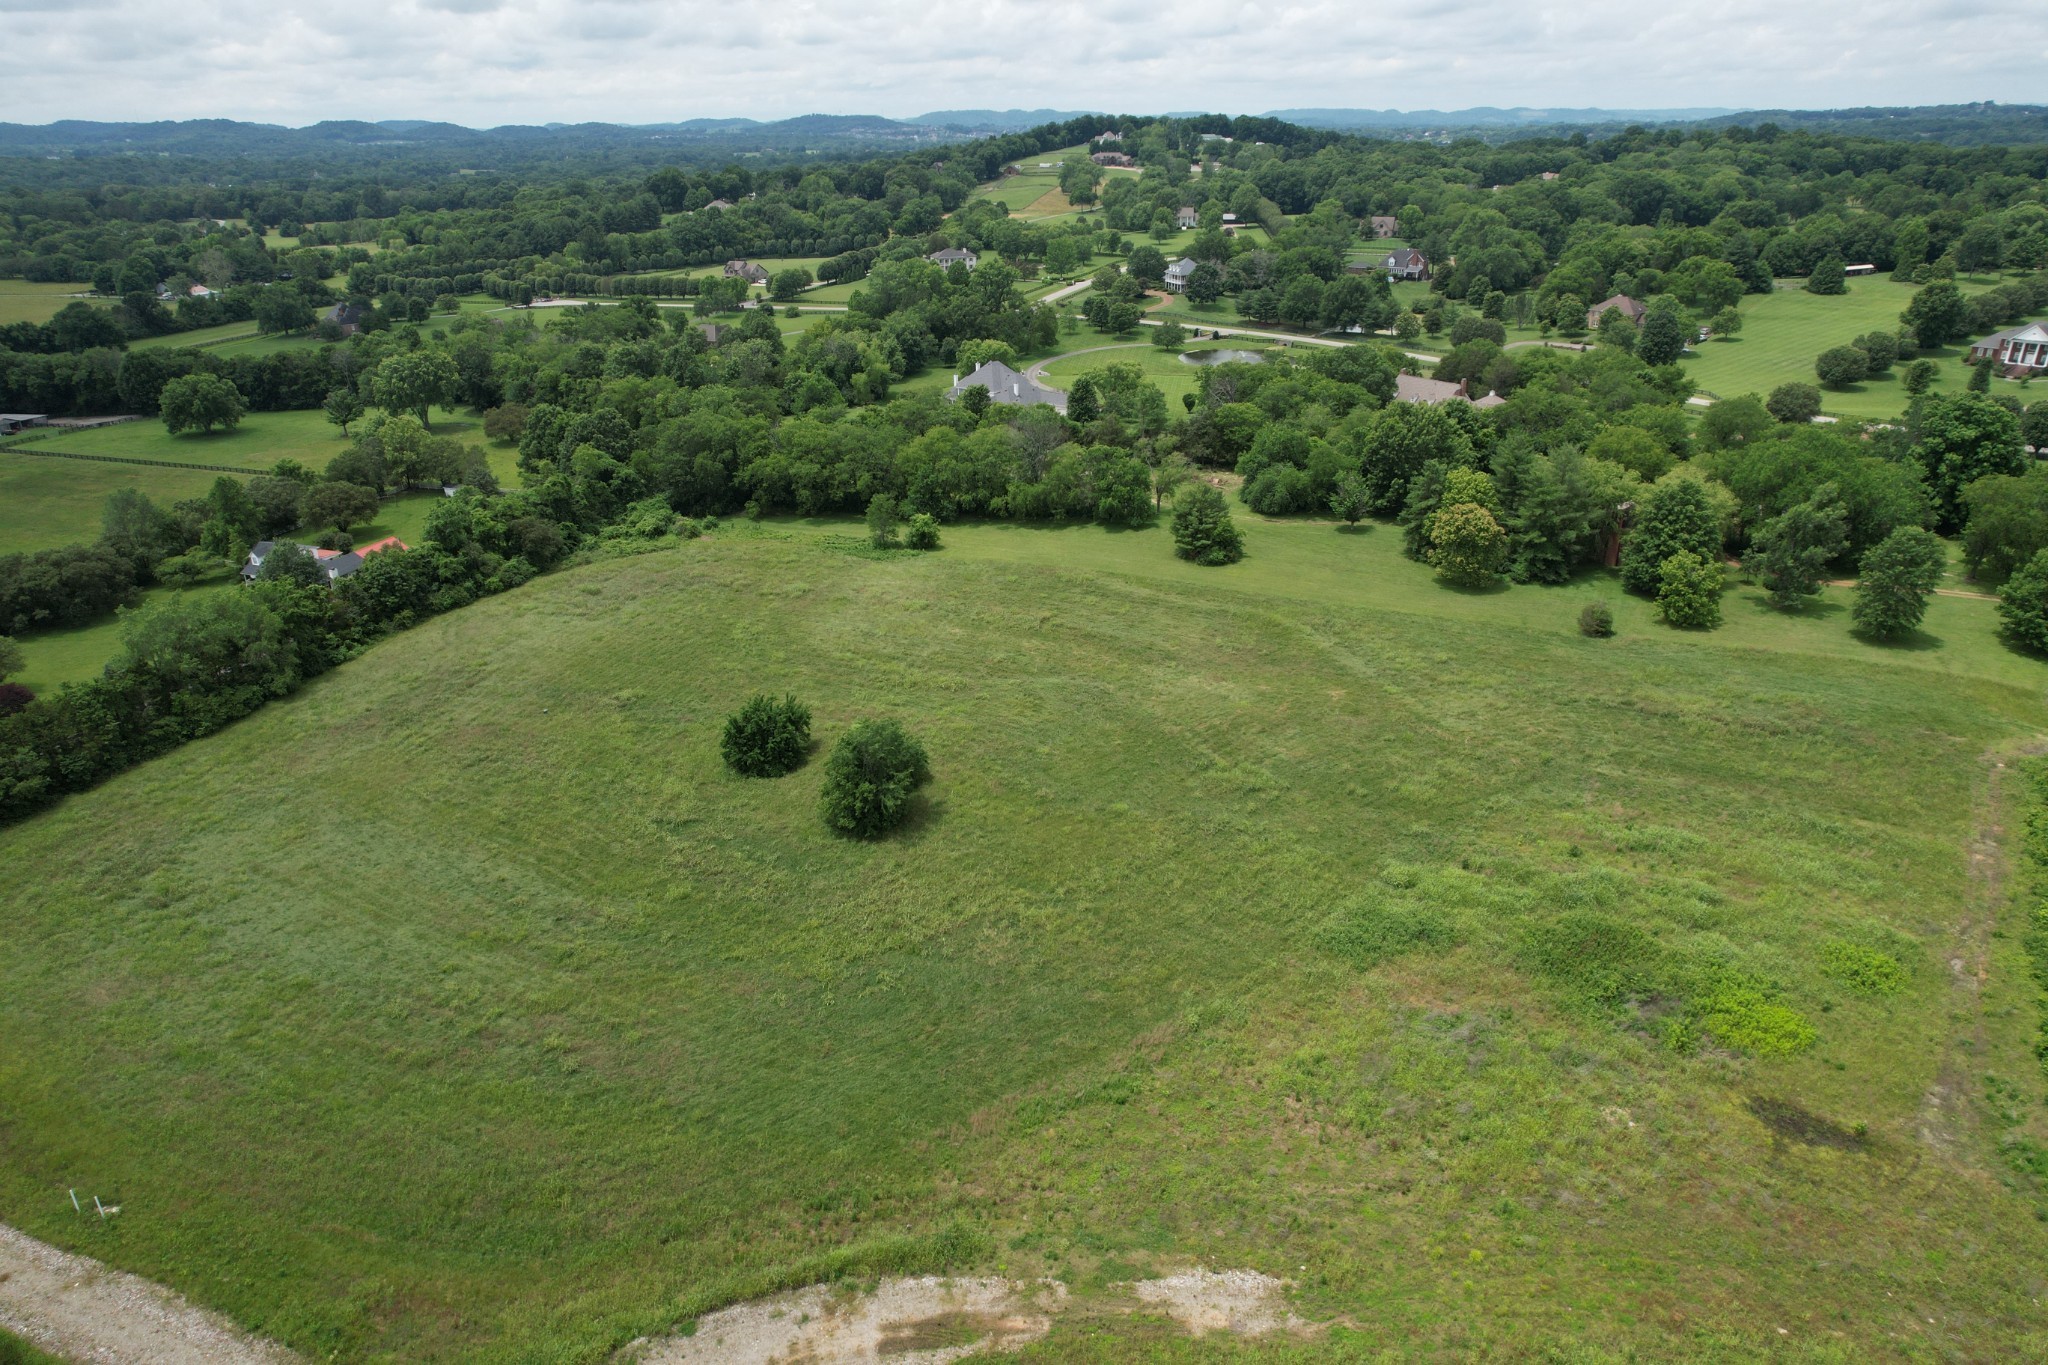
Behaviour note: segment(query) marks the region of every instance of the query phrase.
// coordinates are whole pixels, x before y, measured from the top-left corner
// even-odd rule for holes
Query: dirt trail
[[[195,1306],[171,1290],[84,1257],[61,1251],[0,1223],[0,1325],[46,1350],[89,1365],[287,1365],[299,1358],[278,1345],[249,1336],[220,1315]]]
[[[920,1277],[886,1280],[870,1295],[816,1286],[725,1309],[700,1319],[691,1335],[639,1340],[624,1348],[616,1359],[636,1365],[861,1365],[886,1360],[895,1365],[938,1365],[972,1356],[1013,1351],[1044,1337],[1071,1301],[1066,1286],[1055,1280],[1024,1282],[995,1278]],[[1288,1309],[1285,1282],[1250,1271],[1211,1272],[1199,1269],[1113,1288],[1109,1299],[1085,1305],[1090,1314],[1160,1311],[1194,1336],[1222,1330],[1249,1337],[1281,1330],[1298,1333],[1316,1330]]]

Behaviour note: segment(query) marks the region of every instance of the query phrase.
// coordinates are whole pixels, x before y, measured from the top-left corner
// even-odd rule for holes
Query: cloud
[[[2048,15],[2021,0],[1730,1],[1710,11],[1606,0],[1516,5],[1450,0],[1416,8],[1343,0],[1295,0],[1249,7],[1240,0],[1034,0],[870,0],[859,7],[816,0],[458,0],[216,0],[204,6],[167,6],[159,0],[0,0],[11,38],[0,120],[238,117],[302,124],[325,118],[433,118],[468,123],[601,120],[647,122],[698,116],[780,117],[812,111],[907,116],[942,107],[1095,107],[1137,112],[1201,107],[1242,114],[1287,107],[1817,107],[2035,99]]]

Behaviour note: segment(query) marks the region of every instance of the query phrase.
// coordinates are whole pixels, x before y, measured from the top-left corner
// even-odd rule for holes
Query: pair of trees
[[[839,740],[828,759],[820,799],[820,812],[828,828],[852,838],[874,838],[900,825],[907,816],[914,792],[931,779],[930,761],[923,746],[894,721],[859,721]],[[721,739],[721,754],[729,767],[745,776],[775,778],[800,768],[809,750],[812,714],[793,694],[778,700],[765,694],[755,696],[727,720]]]

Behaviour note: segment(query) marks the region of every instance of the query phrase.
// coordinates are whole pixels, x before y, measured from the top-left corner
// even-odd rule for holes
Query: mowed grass
[[[1702,342],[1681,363],[1703,392],[1722,398],[1749,393],[1764,396],[1783,383],[1817,384],[1814,361],[1823,350],[1849,344],[1857,337],[1873,331],[1895,331],[1918,286],[1894,282],[1882,274],[1848,279],[1846,295],[1823,296],[1806,293],[1800,280],[1782,280],[1771,294],[1744,296],[1739,305],[1744,327],[1735,338]],[[1842,390],[1821,389],[1824,413],[1858,419],[1887,419],[1901,416],[1909,400],[1899,380],[1908,362],[1901,362],[1885,375]],[[1964,389],[1970,372],[1962,362],[1967,346],[1953,346],[1921,352],[1937,362],[1939,372],[1930,392],[1951,393]],[[1956,281],[1966,294],[1982,293],[1996,282],[1989,277],[1963,277]]]
[[[46,323],[71,302],[85,302],[96,307],[111,307],[115,300],[83,297],[91,288],[89,284],[60,282],[54,283],[30,282],[19,279],[0,279],[0,325],[26,322],[40,324]]]
[[[1654,1358],[2038,1357],[2045,1341],[2026,1268],[2048,1251],[2035,1195],[2003,1164],[1976,1100],[1995,1071],[2040,1109],[2031,996],[2009,945],[1976,985],[1995,900],[1967,851],[1993,820],[1988,756],[2037,740],[2044,667],[1996,644],[1988,603],[1941,598],[1912,648],[1857,646],[1833,608],[1785,619],[1735,590],[1722,632],[1672,633],[1600,578],[1565,589],[1456,594],[1398,555],[1398,532],[1241,518],[1250,558],[1222,571],[1173,560],[1165,531],[948,526],[942,553],[872,557],[852,522],[770,523],[556,575],[394,637],[288,701],[0,834],[0,1220],[168,1283],[314,1355],[415,1360],[590,1360],[826,1249],[964,1223],[987,1234],[986,1267],[1064,1276],[1080,1291],[1194,1260],[1288,1276],[1308,1317],[1346,1316],[1370,1348],[1438,1358],[1604,1352]],[[1664,1049],[1636,1013],[1594,1009],[1526,957],[1527,935],[1574,910],[1767,976],[1820,1035],[1812,1051],[1772,1060]],[[823,749],[862,716],[901,718],[929,745],[936,775],[907,830],[874,845],[827,837],[815,813]],[[796,692],[815,708],[819,755],[777,782],[731,777],[715,752],[722,717],[761,690]],[[1319,948],[1332,912],[1363,903],[1433,916],[1429,946],[1362,969]],[[1818,945],[1838,937],[1888,948],[1903,964],[1896,994],[1859,997],[1822,969]],[[1570,620],[1591,595],[1618,601],[1619,638],[1581,640]],[[1135,1358],[1064,1326],[1040,1357]],[[123,1204],[118,1221],[75,1219],[69,1187]],[[1240,1358],[1216,1342],[1146,1348],[1178,1358]]]
[[[1077,338],[1077,346],[1112,346],[1116,349],[1096,350],[1055,360],[1045,367],[1045,381],[1052,387],[1067,391],[1081,375],[1115,364],[1136,365],[1150,382],[1162,390],[1168,400],[1169,411],[1176,411],[1183,394],[1197,392],[1202,367],[1182,357],[1220,349],[1263,352],[1272,344],[1254,339],[1211,341],[1190,344],[1173,353],[1148,342],[1149,329],[1144,329],[1130,341],[1105,337],[1100,340]]]

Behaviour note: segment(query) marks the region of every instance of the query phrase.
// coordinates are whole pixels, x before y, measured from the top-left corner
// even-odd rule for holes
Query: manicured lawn
[[[1098,351],[1053,361],[1044,372],[1048,385],[1065,391],[1082,375],[1113,363],[1134,364],[1167,396],[1170,413],[1179,413],[1182,394],[1196,392],[1202,367],[1150,343],[1146,331],[1129,338],[1076,338],[1074,347],[1115,345],[1119,349]],[[1193,342],[1181,349],[1190,354],[1219,349],[1265,351],[1272,344],[1254,339],[1241,340]]]
[[[138,339],[130,343],[130,350],[176,349],[203,346],[243,338],[256,338],[259,334],[254,320],[228,323]]]
[[[1873,331],[1893,331],[1917,288],[1881,275],[1849,279],[1847,295],[1822,296],[1806,293],[1796,280],[1784,281],[1770,294],[1745,296],[1739,306],[1745,324],[1736,338],[1703,342],[1683,364],[1704,392],[1726,398],[1748,393],[1764,396],[1784,382],[1816,383],[1814,361],[1820,352]],[[1906,366],[1902,362],[1887,375],[1841,391],[1822,389],[1824,412],[1840,416],[1867,419],[1892,419],[1902,414],[1908,401],[1898,378]],[[1968,370],[1960,361],[1967,348],[1951,347],[1926,353],[1941,369],[1931,392],[1958,392],[1967,384]],[[1958,279],[1964,293],[1980,292],[1996,283],[1990,277]]]
[[[18,279],[0,279],[0,325],[23,322],[46,323],[70,303],[82,301],[97,307],[111,307],[115,300],[81,297],[90,289],[90,285],[79,283],[34,283]]]
[[[1570,588],[1454,593],[1398,554],[1398,530],[1262,521],[1239,512],[1249,558],[1219,571],[1174,560],[1165,530],[948,525],[941,553],[870,558],[854,522],[739,524],[672,549],[561,573],[392,638],[299,695],[0,835],[0,1220],[168,1283],[316,1357],[590,1361],[827,1249],[964,1223],[986,1235],[981,1265],[1088,1287],[1174,1265],[1249,1266],[1296,1280],[1304,1317],[1341,1316],[1397,1358],[2032,1358],[2041,1337],[2025,1267],[2048,1255],[2048,1230],[1978,1103],[1988,1072],[2019,1087],[2020,1133],[2042,1137],[2031,988],[1968,852],[1989,824],[1990,758],[2038,738],[2045,667],[1996,643],[1989,604],[1941,598],[1911,647],[1874,650],[1847,635],[1841,596],[1793,618],[1732,590],[1722,631],[1671,632],[1599,574]],[[715,753],[721,718],[756,690],[807,699],[823,747],[861,716],[900,717],[927,743],[936,775],[909,830],[873,845],[828,837],[816,817],[821,760],[775,782],[729,776]],[[1818,1034],[1812,1048],[1772,1059],[1656,1041],[1678,994],[1611,1011],[1578,994],[1605,959],[1537,953],[1534,945],[1630,925],[1653,961],[1716,961],[1764,982]],[[1903,967],[1892,994],[1858,996],[1822,966],[1832,939],[1884,949]],[[1619,638],[1582,640],[1571,621],[1594,595],[1616,603]],[[119,1221],[79,1224],[61,1192],[76,1184],[124,1205]],[[1419,941],[1335,934],[1356,923],[1427,926]],[[1066,1336],[1040,1358],[1136,1356]],[[1173,1358],[1243,1358],[1215,1340]]]
[[[54,547],[98,538],[105,497],[118,489],[135,487],[164,504],[205,494],[218,474],[205,472],[47,458],[0,450],[0,554]]]

